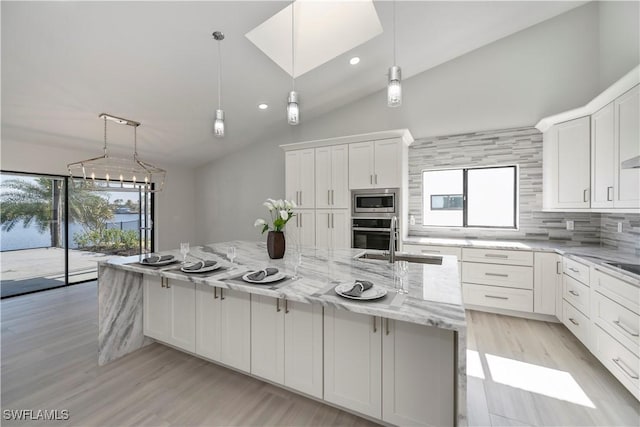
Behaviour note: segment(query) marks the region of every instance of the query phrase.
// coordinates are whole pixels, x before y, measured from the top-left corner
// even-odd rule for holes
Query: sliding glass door
[[[0,290],[2,297],[22,294],[90,280],[97,279],[97,262],[115,257],[132,255],[152,250],[151,194],[138,191],[98,191],[84,189],[81,181],[65,177],[7,173],[2,172],[0,176],[0,250],[2,273]],[[133,183],[123,183],[123,188],[133,188]]]

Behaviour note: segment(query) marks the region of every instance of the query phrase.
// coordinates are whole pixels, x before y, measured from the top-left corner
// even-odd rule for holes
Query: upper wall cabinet
[[[402,177],[403,145],[401,140],[396,139],[356,143],[349,146],[349,188],[354,189],[377,188],[399,188],[402,183]]]
[[[349,153],[349,149],[347,144],[315,148],[315,175],[316,197],[316,208],[349,208],[349,194],[348,177],[349,163],[348,159]]]
[[[547,209],[586,209],[590,207],[589,197],[590,193],[590,121],[588,116],[552,126],[544,135],[543,152],[543,207]]]
[[[285,188],[286,199],[295,201],[299,208],[314,208],[315,196],[314,174],[315,166],[315,151],[312,149],[306,149],[290,151],[286,153],[285,164],[285,173],[286,177]]]
[[[543,206],[544,210],[569,211],[621,212],[636,212],[640,205],[640,66],[636,68],[583,107],[543,119],[535,127],[544,132],[543,155]]]

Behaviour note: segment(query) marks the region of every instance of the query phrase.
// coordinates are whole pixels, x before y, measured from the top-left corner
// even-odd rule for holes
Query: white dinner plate
[[[216,264],[196,270],[189,269],[185,270],[185,266],[184,266],[179,269],[183,272],[188,273],[200,273],[212,271],[216,270],[222,267],[221,263],[216,263]],[[195,264],[190,264],[193,265]]]
[[[153,263],[145,262],[144,258],[140,263],[140,264],[150,266],[164,266],[173,263],[177,262],[177,259],[173,258],[169,260],[160,261],[155,263]]]
[[[337,294],[345,298],[356,300],[371,300],[378,299],[384,297],[387,293],[387,289],[380,286],[374,285],[370,288],[364,291],[361,295],[357,297],[346,294],[344,293],[350,291],[354,285],[353,281],[348,283],[342,283],[336,286],[334,289]]]
[[[249,272],[242,276],[242,280],[249,283],[256,284],[263,284],[272,283],[283,279],[287,276],[285,274],[280,272],[272,275],[266,276],[263,280],[259,281],[253,280],[248,277],[249,276],[255,273],[256,272]]]

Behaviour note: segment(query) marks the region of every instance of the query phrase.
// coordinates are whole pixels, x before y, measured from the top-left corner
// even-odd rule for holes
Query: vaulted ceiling
[[[2,32],[2,139],[101,152],[103,128],[97,114],[105,112],[143,122],[138,133],[139,153],[159,162],[195,166],[262,139],[265,134],[286,128],[285,103],[291,84],[291,77],[244,35],[290,4],[282,1],[230,2],[3,2],[1,6]],[[585,2],[495,1],[450,2],[400,1],[396,3],[398,58],[405,79],[580,5]],[[386,72],[392,61],[392,2],[376,1],[374,5],[383,29],[382,33],[296,78],[296,87],[301,95],[302,122],[384,88],[386,84]],[[217,102],[217,47],[210,34],[216,30],[224,31],[226,38],[222,43],[223,89],[223,107],[226,113],[227,135],[222,139],[214,138],[212,125]],[[108,142],[116,152],[130,150],[132,143],[131,127],[110,125]],[[349,59],[354,56],[362,58],[358,65],[349,65]],[[265,102],[269,109],[259,111],[257,104]]]

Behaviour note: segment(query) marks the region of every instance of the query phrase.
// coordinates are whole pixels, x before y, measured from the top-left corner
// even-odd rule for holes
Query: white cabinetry
[[[563,315],[561,320],[570,331],[586,346],[590,349],[590,310],[589,297],[590,293],[589,284],[589,267],[574,260],[567,258],[563,258]]]
[[[143,300],[144,304],[144,320],[143,324],[144,334],[155,339],[191,352],[195,352],[195,319],[193,315],[195,308],[195,285],[189,282],[171,280],[145,275],[143,280],[144,284]]]
[[[590,207],[590,117],[583,117],[555,125],[544,134],[543,151],[543,209],[586,209]]]
[[[196,295],[195,316],[191,313],[196,323],[196,335],[195,352],[199,355],[246,372],[250,371],[250,321],[251,315],[250,294],[206,285],[198,284],[196,288]]]
[[[394,320],[383,319],[383,371],[382,417],[384,421],[396,425],[420,425],[439,426],[454,425],[454,410],[455,394],[454,383],[455,371],[453,355],[455,351],[454,336],[452,331]],[[437,385],[437,387],[424,387],[428,384]]]
[[[403,149],[404,145],[400,139],[391,139],[349,144],[349,189],[355,189],[378,188],[393,188],[400,187],[402,183],[402,173]]]
[[[253,295],[251,304],[252,308],[252,353],[251,370],[252,374],[289,387],[321,399],[323,392],[322,383],[323,356],[322,351],[322,307],[318,305],[296,303],[286,300],[257,295]]]
[[[372,417],[381,418],[382,412],[382,369],[382,326],[379,318],[366,315],[353,313],[328,306],[325,310],[324,324],[324,400]]]
[[[348,182],[348,177],[349,163],[348,159],[349,149],[347,144],[315,148],[315,175],[316,197],[316,208],[339,208],[348,209],[350,196]]]
[[[296,218],[287,223],[287,229],[289,230],[294,229],[294,235],[288,234],[288,239],[292,237],[296,242],[304,246],[315,246],[315,210],[309,210],[295,209]]]
[[[640,168],[627,169],[621,168],[621,163],[640,156],[640,86],[636,86],[629,91],[616,99],[614,104],[615,108],[615,182],[614,187],[615,191],[614,204],[615,208],[640,208]]]
[[[592,165],[591,202],[591,207],[600,208],[614,207],[614,185],[615,181],[614,176],[615,172],[614,167],[614,147],[615,143],[614,126],[614,104],[611,103],[591,116],[591,161]]]
[[[300,150],[288,151],[285,156],[285,198],[296,202],[299,208],[314,208],[315,196],[315,153],[313,148]]]
[[[539,252],[534,254],[534,313],[553,315],[561,319],[562,307],[562,294],[561,290],[562,266],[562,258],[559,254]]]
[[[316,248],[328,248],[333,249],[346,248],[350,248],[350,217],[347,210],[337,209],[334,210],[320,209],[316,211]]]

